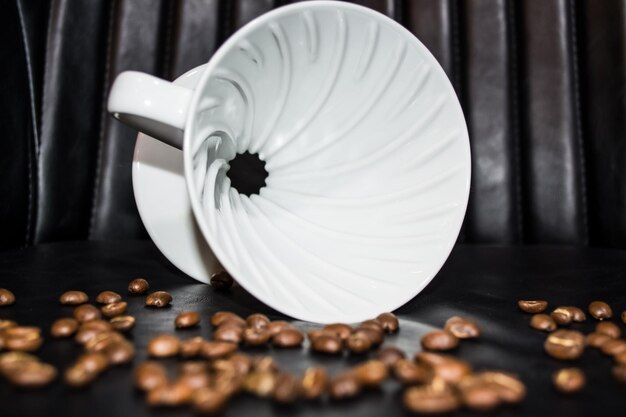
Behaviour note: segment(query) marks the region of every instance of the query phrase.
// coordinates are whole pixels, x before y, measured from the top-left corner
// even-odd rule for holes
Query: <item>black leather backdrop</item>
[[[358,2],[383,12],[404,24],[428,46],[448,73],[463,103],[471,135],[473,174],[470,204],[461,240],[473,243],[553,243],[626,248],[626,0],[371,0]],[[286,2],[279,0],[56,0],[50,1],[4,0],[0,16],[0,249],[53,241],[147,238],[133,200],[130,169],[135,132],[105,114],[104,103],[112,79],[122,70],[143,70],[170,79],[209,59],[212,53],[233,31],[257,15]]]

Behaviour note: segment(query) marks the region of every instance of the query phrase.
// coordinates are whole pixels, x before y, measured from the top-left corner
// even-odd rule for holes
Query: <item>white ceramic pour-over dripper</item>
[[[183,137],[184,166],[189,197],[198,225],[217,258],[242,286],[271,307],[297,318],[316,322],[359,321],[396,308],[412,298],[434,277],[448,256],[458,234],[467,205],[470,176],[469,142],[462,111],[449,81],[435,59],[413,35],[384,15],[348,3],[310,1],[277,9],[253,21],[236,33],[220,48],[199,75],[195,89],[185,89],[143,74],[125,72],[114,82],[108,109],[122,120],[178,147]],[[226,175],[229,160],[246,151],[259,154],[269,174],[264,189],[250,197],[237,194]]]

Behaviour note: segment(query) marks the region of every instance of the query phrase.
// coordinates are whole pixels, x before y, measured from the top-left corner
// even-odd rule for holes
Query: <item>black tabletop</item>
[[[435,327],[441,327],[449,316],[460,315],[474,320],[482,326],[482,335],[478,340],[464,341],[454,354],[470,362],[475,369],[500,369],[518,374],[528,387],[527,399],[520,405],[501,408],[490,415],[517,416],[561,415],[566,416],[584,416],[593,414],[623,416],[626,408],[626,386],[620,386],[611,377],[612,360],[596,350],[588,349],[579,361],[564,363],[546,356],[542,348],[546,335],[528,327],[529,316],[516,309],[517,299],[548,299],[551,305],[574,305],[586,308],[590,300],[599,299],[609,302],[617,314],[626,309],[626,252],[620,251],[566,248],[461,246],[456,248],[441,272],[421,294],[396,312],[402,321],[400,333],[387,337],[386,343],[395,344],[411,355],[420,349],[420,335]],[[64,370],[82,350],[70,340],[50,339],[48,331],[54,319],[71,315],[71,308],[59,305],[58,296],[68,289],[84,290],[92,297],[106,289],[120,292],[129,303],[129,313],[137,318],[137,325],[130,336],[138,351],[132,365],[109,369],[91,386],[84,389],[72,389],[57,381],[48,387],[35,390],[17,389],[0,380],[0,416],[148,416],[193,415],[189,409],[150,409],[143,401],[142,395],[134,390],[131,375],[133,366],[146,359],[146,346],[151,337],[159,333],[174,333],[184,338],[200,335],[209,338],[212,332],[207,318],[217,310],[231,310],[241,315],[262,311],[273,319],[286,318],[256,300],[240,287],[224,292],[218,292],[185,276],[168,263],[150,242],[82,242],[43,245],[23,250],[0,253],[0,287],[10,288],[17,297],[16,305],[0,308],[0,319],[13,319],[24,325],[37,325],[43,328],[46,341],[37,355]],[[301,403],[286,407],[243,394],[236,396],[222,416],[408,416],[401,403],[402,387],[391,379],[380,390],[367,392],[356,399],[340,402],[327,400],[317,403]],[[332,374],[361,360],[346,356],[340,358],[312,355],[306,344],[302,349],[282,350],[268,348],[247,350],[253,354],[272,354],[284,369],[296,372],[314,364],[326,366]],[[148,278],[152,289],[168,290],[174,298],[171,308],[155,310],[144,307],[143,297],[127,295],[126,284],[137,276]],[[557,393],[551,385],[551,373],[561,366],[580,366],[587,374],[588,386],[577,395],[567,396]],[[199,328],[174,331],[173,318],[182,310],[197,310],[204,318]],[[570,326],[586,333],[591,332],[596,322],[589,317],[586,322]],[[296,321],[295,326],[306,329],[313,325]],[[177,359],[163,361],[174,368]],[[460,411],[454,415],[475,415],[468,411]]]

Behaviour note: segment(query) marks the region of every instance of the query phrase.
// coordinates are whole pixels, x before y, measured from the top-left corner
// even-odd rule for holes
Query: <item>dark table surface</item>
[[[613,381],[610,374],[611,360],[595,350],[588,349],[580,360],[573,363],[586,371],[588,382],[585,390],[571,397],[558,394],[549,381],[554,370],[570,365],[545,356],[542,347],[546,335],[528,327],[529,316],[515,309],[517,299],[548,299],[551,306],[566,305],[587,306],[591,300],[600,299],[610,303],[618,316],[626,307],[626,251],[565,248],[460,246],[456,248],[440,273],[422,293],[396,312],[402,321],[399,334],[387,337],[387,343],[398,345],[410,354],[419,350],[420,335],[434,327],[440,327],[451,315],[460,315],[476,320],[484,331],[479,340],[463,342],[454,354],[470,362],[475,369],[500,369],[517,373],[529,388],[526,402],[516,406],[504,407],[489,415],[516,416],[586,416],[591,415],[624,416],[626,412],[626,388]],[[0,380],[0,416],[160,416],[193,415],[189,409],[152,410],[145,405],[141,395],[134,390],[130,376],[133,366],[145,359],[147,341],[158,332],[175,333],[184,338],[200,335],[210,337],[209,317],[214,311],[228,309],[243,315],[260,311],[275,319],[284,317],[260,303],[240,287],[221,293],[186,276],[167,263],[150,242],[54,243],[17,251],[0,253],[0,287],[10,288],[17,297],[16,305],[0,308],[0,318],[43,327],[46,341],[37,355],[63,370],[82,351],[72,341],[50,339],[48,329],[54,319],[71,315],[71,308],[58,304],[58,296],[66,290],[81,289],[93,298],[99,291],[107,289],[120,292],[129,303],[129,312],[138,319],[131,337],[138,351],[132,366],[110,369],[87,389],[70,389],[58,381],[48,387],[29,391],[17,389]],[[402,388],[390,379],[380,391],[372,391],[346,402],[326,401],[283,407],[243,394],[236,397],[221,415],[228,416],[400,416],[409,415],[401,405]],[[332,374],[358,360],[350,357],[332,358],[310,355],[306,344],[301,350],[256,349],[253,354],[272,354],[284,369],[298,372],[313,364],[327,366]],[[153,310],[143,307],[143,297],[126,295],[128,280],[138,276],[147,277],[152,288],[170,291],[175,299],[169,309]],[[204,319],[199,328],[182,331],[174,331],[173,319],[180,310],[198,310]],[[594,321],[588,317],[587,322],[570,326],[588,333],[593,330]],[[454,415],[475,415],[466,410]],[[296,322],[305,330],[311,324]],[[173,368],[177,360],[165,360]]]

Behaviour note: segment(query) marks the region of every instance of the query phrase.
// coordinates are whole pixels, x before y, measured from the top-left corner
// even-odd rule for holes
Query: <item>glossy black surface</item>
[[[517,310],[516,301],[521,298],[546,298],[552,307],[560,304],[584,307],[595,298],[609,302],[617,314],[626,308],[626,253],[620,251],[559,248],[509,248],[461,246],[456,248],[443,270],[421,294],[396,312],[401,320],[400,334],[386,338],[389,343],[397,344],[411,354],[419,349],[419,336],[434,326],[441,326],[449,316],[457,314],[476,320],[482,326],[483,334],[479,340],[463,342],[455,354],[467,360],[477,369],[502,369],[519,374],[528,387],[528,399],[517,407],[507,407],[491,415],[514,416],[622,416],[626,405],[626,386],[617,385],[610,377],[611,360],[596,351],[589,350],[575,365],[583,368],[588,378],[588,387],[580,394],[568,397],[556,393],[551,385],[550,374],[559,367],[569,365],[549,358],[541,350],[546,335],[528,327],[529,316]],[[207,322],[211,312],[227,308],[242,315],[261,311],[275,319],[283,317],[259,303],[240,287],[222,294],[188,278],[166,263],[153,246],[146,242],[106,243],[81,243],[43,245],[21,251],[0,254],[0,286],[12,289],[17,297],[16,305],[0,309],[0,317],[43,327],[46,341],[38,355],[64,369],[80,351],[70,340],[50,340],[48,329],[53,320],[71,314],[71,308],[61,306],[56,299],[64,290],[83,289],[93,298],[99,291],[108,289],[120,292],[129,303],[129,312],[138,319],[131,336],[139,351],[134,364],[144,359],[147,340],[158,332],[175,333],[185,338],[200,335],[210,337],[211,329]],[[131,366],[108,371],[90,387],[83,390],[70,389],[57,382],[48,388],[32,391],[20,391],[0,381],[1,416],[36,416],[53,415],[76,416],[159,416],[192,415],[188,409],[150,410],[134,390],[130,378]],[[395,381],[388,381],[382,391],[368,393],[353,401],[298,405],[286,408],[244,395],[238,396],[222,415],[227,416],[402,416],[406,414],[400,403],[401,391]],[[322,364],[335,372],[358,359],[346,357],[341,359],[312,356],[306,348],[291,350],[258,349],[251,352],[273,354],[285,369],[300,371],[312,364]],[[142,296],[131,296],[125,292],[128,281],[137,276],[147,277],[153,289],[169,290],[175,298],[170,309],[154,310],[144,308]],[[173,318],[182,309],[198,310],[203,318],[200,328],[183,331],[174,331]],[[575,329],[591,331],[596,322],[589,318],[586,323],[571,325]],[[304,329],[309,324],[295,323]],[[472,414],[459,411],[458,416]]]

